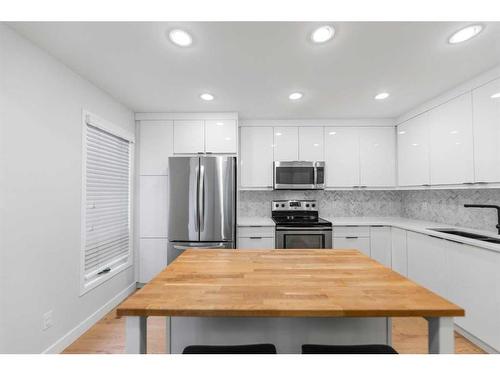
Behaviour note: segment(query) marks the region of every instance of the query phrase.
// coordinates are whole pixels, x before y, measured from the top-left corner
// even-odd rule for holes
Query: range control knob
[[[284,208],[285,206],[285,204],[280,204],[282,205],[280,206]]]
[[[276,203],[275,206],[276,208],[279,207],[279,204]]]
[[[306,203],[306,207],[309,207],[311,205],[307,204]]]
[[[315,207],[317,205],[313,204],[312,203],[312,207]]]

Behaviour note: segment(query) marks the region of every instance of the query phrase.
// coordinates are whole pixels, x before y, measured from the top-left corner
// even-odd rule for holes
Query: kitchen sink
[[[495,238],[483,235],[453,229],[439,228],[427,228],[430,230],[442,233],[459,236],[482,241],[493,243],[500,244],[500,238]]]

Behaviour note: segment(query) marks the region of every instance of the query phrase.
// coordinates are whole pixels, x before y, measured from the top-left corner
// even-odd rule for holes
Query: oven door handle
[[[295,230],[304,231],[332,231],[332,227],[276,227],[276,230],[281,231],[297,231]]]

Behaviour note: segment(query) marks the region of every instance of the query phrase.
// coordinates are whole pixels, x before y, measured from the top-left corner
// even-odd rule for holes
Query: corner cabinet
[[[474,152],[474,166],[476,182],[500,182],[500,82],[500,78],[472,91],[473,109]]]
[[[445,184],[461,184],[474,183],[473,137],[472,116],[472,97],[471,93],[467,93],[456,98],[436,108],[429,112],[430,138],[430,180],[432,185]]]
[[[429,134],[429,129],[428,114],[424,113],[413,118],[405,122],[397,127],[398,153],[398,177],[400,186],[416,186],[421,185],[423,186],[430,185],[430,156],[429,145],[430,141]]]
[[[360,172],[360,185],[374,187],[386,187],[395,185],[395,170],[396,166],[395,159],[395,131],[393,127],[381,127],[377,128],[364,128],[360,129],[359,136],[360,164],[359,168]]]
[[[240,127],[241,146],[240,144],[240,184],[242,188],[272,188],[273,180],[273,153],[274,149],[273,136],[273,127],[248,126],[250,127]]]

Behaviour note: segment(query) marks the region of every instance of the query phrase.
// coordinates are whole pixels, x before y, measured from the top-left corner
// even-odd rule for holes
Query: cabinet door
[[[392,127],[381,127],[379,128],[363,128],[359,130],[360,154],[360,185],[365,186],[395,186],[395,129]]]
[[[448,242],[448,262],[450,269],[450,300],[454,303],[465,309],[465,317],[455,318],[455,323],[467,331],[494,348],[500,351],[500,272],[500,253],[462,244]]]
[[[206,151],[204,150],[204,121],[194,120],[174,120],[174,153],[179,154],[192,154]]]
[[[392,227],[391,230],[391,259],[392,269],[397,272],[404,276],[407,276],[407,245],[406,240],[407,232],[401,229]]]
[[[473,121],[475,178],[476,182],[500,182],[500,82],[500,78],[473,91]]]
[[[403,123],[397,127],[398,151],[398,184],[401,186],[407,186],[430,185],[430,166],[429,135],[429,123],[428,114],[424,113]]]
[[[238,246],[237,244],[238,249],[275,249],[275,241],[274,237],[250,237],[252,238],[244,237],[239,237],[238,240]]]
[[[416,233],[408,232],[407,237],[408,273],[409,278],[445,298],[448,298],[448,265],[446,259],[446,240],[439,239]]]
[[[173,121],[141,121],[139,130],[140,136],[139,148],[140,170],[140,175],[168,175],[168,157],[173,155]]]
[[[324,161],[324,132],[323,127],[299,127],[299,160],[312,161]]]
[[[452,100],[434,109],[429,112],[430,124],[430,159],[431,171],[430,178],[431,184],[456,184],[469,183],[474,182],[473,150],[472,111],[472,97],[471,93],[467,93]]]
[[[325,163],[326,187],[351,187],[360,185],[359,166],[359,140],[357,128],[343,127],[324,127],[325,153]]]
[[[211,120],[209,121],[205,121],[205,151],[213,153],[237,153],[237,126],[235,120]]]
[[[371,257],[380,263],[387,267],[391,267],[391,227],[370,227],[370,251]]]
[[[139,234],[141,238],[148,237],[167,237],[168,229],[168,176],[140,176],[140,204],[139,217],[140,225]]]
[[[147,283],[159,273],[167,266],[167,258],[168,240],[160,238],[149,238],[147,239],[140,239],[139,264],[139,282],[143,283]]]
[[[241,182],[241,187],[262,188],[268,188],[272,187],[273,177],[273,127],[240,127],[240,134],[241,139],[240,148],[240,160],[241,166],[240,170]]]
[[[298,151],[298,127],[274,127],[274,161],[294,161],[299,160]]]
[[[366,255],[370,257],[370,237],[335,237],[333,240],[333,249],[355,249],[360,251]]]

